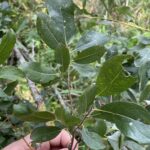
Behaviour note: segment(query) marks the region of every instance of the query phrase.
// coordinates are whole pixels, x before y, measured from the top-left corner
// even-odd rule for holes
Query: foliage
[[[0,2],[1,26],[0,34],[1,38],[0,51],[0,140],[1,148],[13,141],[31,132],[31,137],[34,144],[50,140],[58,135],[64,128],[72,134],[72,142],[75,137],[80,145],[80,149],[93,149],[97,150],[102,149],[110,150],[129,149],[133,150],[142,149],[148,149],[150,144],[150,93],[149,88],[150,69],[149,65],[150,41],[149,16],[148,1],[143,0],[137,5],[137,1],[105,0],[98,1],[84,0],[80,1],[64,0],[26,1],[22,3],[18,0],[14,2]],[[27,92],[28,96],[22,93],[20,89]],[[12,20],[17,22],[14,24],[10,23]],[[22,9],[28,12],[23,14]]]

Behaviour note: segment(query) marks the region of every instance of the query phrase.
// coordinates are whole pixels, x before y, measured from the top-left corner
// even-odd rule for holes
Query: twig
[[[53,86],[54,91],[56,95],[57,96],[60,103],[62,107],[66,110],[68,109],[68,108],[63,99],[56,87]]]
[[[68,70],[68,76],[67,80],[68,88],[68,94],[71,105],[71,114],[73,111],[73,101],[71,93],[71,87],[70,74]]]
[[[34,150],[25,139],[24,137],[22,138],[26,145],[28,146],[29,150]]]
[[[27,78],[28,85],[30,89],[31,93],[31,95],[32,95],[34,99],[36,104],[37,104],[37,108],[39,108],[43,101],[43,99],[36,86],[34,82],[33,82]],[[20,62],[20,64],[22,64],[26,62],[25,58],[24,57],[17,47],[15,47],[14,50],[16,53],[16,55],[18,59]],[[26,49],[25,47],[24,49]]]
[[[19,49],[15,47],[14,50],[16,53],[17,59],[19,60],[20,64],[22,64],[26,62],[25,58],[23,56],[19,50]]]
[[[35,84],[35,83],[28,79],[27,80],[28,84],[32,95],[34,99],[36,104],[37,104],[37,108],[39,108],[40,107],[42,102],[43,102],[43,98],[37,89],[36,85]]]
[[[93,107],[92,105],[90,108],[81,121],[78,126],[78,128],[80,128],[84,122],[91,112]]]
[[[77,142],[74,147],[73,150],[75,150],[76,149],[79,142]]]
[[[72,134],[73,134],[71,141],[71,146],[70,150],[72,150],[73,146],[73,143],[75,138],[76,130],[80,128],[84,122],[91,112],[93,107],[92,105],[91,107],[87,112],[79,124],[80,125],[76,125],[78,126],[74,128],[76,129],[74,129]]]

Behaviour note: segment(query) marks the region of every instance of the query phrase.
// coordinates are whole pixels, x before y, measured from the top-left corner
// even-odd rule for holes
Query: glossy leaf
[[[107,130],[106,122],[104,121],[105,120],[97,119],[95,124],[94,127],[94,131],[101,136],[104,137]]]
[[[147,83],[149,79],[148,72],[150,69],[150,61],[149,61],[145,63],[140,66],[138,71],[139,79],[139,88],[141,91],[145,88],[146,84]]]
[[[118,130],[117,132],[116,132],[113,134],[107,137],[109,142],[113,148],[115,150],[120,150],[120,148],[119,144],[120,146],[119,142],[121,134]]]
[[[36,108],[28,102],[26,101],[24,102],[22,102],[18,104],[13,105],[13,110],[15,115],[16,114],[19,116],[30,115],[30,114],[35,112],[36,110]]]
[[[128,104],[128,103],[123,106],[123,102],[121,105],[116,103],[114,103],[106,105],[99,110],[95,110],[92,115],[95,118],[99,118],[104,119],[113,123],[115,123],[119,130],[126,136],[142,144],[149,144],[150,142],[150,125],[145,124],[137,120],[144,120],[144,119],[148,120],[150,118],[147,118],[149,113],[148,112],[143,110],[144,109],[139,107],[141,106],[135,106],[135,104]],[[144,116],[145,115],[147,116]]]
[[[105,144],[104,146],[103,142],[101,138],[97,133],[93,132],[89,132],[87,128],[83,128],[81,131],[82,140],[83,140],[86,145],[90,148],[94,150],[100,150],[105,148]]]
[[[48,141],[54,138],[60,133],[62,129],[58,128],[59,127],[49,126],[40,126],[42,127],[38,127],[33,130],[31,134],[31,138],[33,141],[34,142],[40,143],[43,142]]]
[[[47,67],[44,66],[39,63],[35,62],[30,62],[28,63],[23,64],[22,63],[21,68],[28,78],[33,81],[37,83],[45,84],[50,82],[51,81],[52,81],[58,77],[58,74],[54,72],[51,68]]]
[[[150,61],[149,54],[150,56],[150,48],[148,47],[147,47],[139,51],[138,52],[138,56],[140,56],[136,58],[139,58],[135,60],[134,63],[136,67],[140,67],[141,66],[147,62]]]
[[[60,69],[61,69],[62,72],[65,72],[67,69],[70,63],[70,58],[69,49],[66,47],[61,46],[63,47],[60,49],[55,50],[55,58],[57,63],[61,65]]]
[[[18,83],[18,81],[14,81],[9,83],[8,83],[5,88],[4,91],[7,95],[11,95],[13,92]]]
[[[78,125],[80,123],[80,119],[72,115],[71,114],[69,111],[65,110],[62,108],[57,108],[55,112],[55,113],[57,120],[61,121],[61,123],[65,126],[70,128],[76,126],[74,125]]]
[[[55,50],[59,49],[63,46],[66,45],[65,40],[64,36],[63,38],[63,33],[62,33],[64,30],[61,31],[58,27],[57,29],[57,22],[52,21],[49,15],[43,14],[42,13],[38,15],[37,22],[37,29],[39,34],[46,44],[51,48]]]
[[[17,110],[14,110],[14,112],[15,116],[21,120],[25,121],[34,122],[46,122],[55,120],[55,118],[54,114],[53,114],[49,112],[44,111],[29,113],[31,114],[20,114],[15,111]]]
[[[110,111],[113,113],[122,115],[136,120],[141,120],[139,121],[145,122],[150,124],[150,112],[146,110],[146,109],[139,105],[135,103],[125,102],[115,102],[108,104],[101,107],[101,110]]]
[[[125,75],[125,72],[122,66],[122,62],[130,57],[126,55],[117,55],[106,61],[100,69],[100,71],[96,82],[97,88],[97,93],[102,96],[107,96],[111,95],[118,94],[126,90],[134,84],[136,80],[137,79],[129,75]]]
[[[83,36],[79,41],[76,48],[77,51],[81,52],[93,47],[98,46],[104,46],[104,44],[106,44],[109,40],[108,36],[104,35],[104,34],[93,31],[90,31],[85,34]]]
[[[149,45],[150,43],[150,37],[140,36],[138,38],[139,42],[145,45]]]
[[[8,97],[6,93],[0,88],[0,98],[3,98]]]
[[[57,35],[58,39],[61,38],[62,38],[67,42],[69,41],[72,36],[76,33],[76,29],[74,21],[74,12],[75,8],[74,4],[72,0],[46,0],[46,2],[50,18],[51,18],[51,20],[55,22],[55,24],[54,28],[56,28],[57,29],[55,35],[59,32],[60,32],[62,36]]]
[[[4,38],[3,36],[1,43],[0,44],[0,64],[2,64],[7,60],[11,53],[15,44],[16,40],[16,39],[15,35],[13,31],[9,31],[5,36],[4,34]]]
[[[7,66],[3,67],[0,67],[0,79],[4,79],[12,81],[14,81],[22,79],[24,77],[24,73],[19,69],[15,67],[11,66]]]
[[[89,64],[81,64],[73,63],[72,66],[80,75],[82,77],[86,77],[90,78],[95,76],[96,74],[97,73],[95,68]]]
[[[140,99],[139,97],[140,101],[146,100],[150,98],[150,81],[149,81],[143,90],[140,95]]]
[[[104,55],[105,51],[106,51],[104,47],[96,46],[91,48],[90,48],[78,53],[78,56],[73,60],[77,63],[84,64],[91,63],[95,61],[99,61],[102,56]]]
[[[107,36],[94,31],[91,31],[87,33],[80,39],[76,49],[78,51],[78,55],[77,56],[74,60],[75,60],[75,62],[83,64],[95,62],[93,61],[99,61],[100,59],[106,51],[104,47],[104,45],[107,41],[108,43],[109,38]]]
[[[145,150],[145,148],[141,145],[140,145],[137,143],[133,141],[128,141],[130,140],[126,141],[125,141],[123,145],[124,146],[125,146],[131,150]]]
[[[77,103],[77,110],[78,114],[82,115],[84,113],[87,111],[88,111],[88,110],[93,103],[95,99],[96,93],[96,86],[94,85],[92,86],[91,86],[84,91],[84,92],[80,97]]]
[[[70,61],[70,56],[68,48],[68,46],[67,46],[70,39],[75,33],[76,31],[74,21],[74,5],[72,1],[73,0],[60,0],[62,1],[56,0],[46,0],[47,7],[48,9],[49,15],[43,14],[39,14],[37,21],[37,26],[38,32],[41,37],[49,47],[55,50],[55,54],[56,62],[60,64],[61,66],[61,70],[62,72],[66,71],[69,65]]]

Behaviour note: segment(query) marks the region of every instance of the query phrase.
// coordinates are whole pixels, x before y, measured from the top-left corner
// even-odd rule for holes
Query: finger
[[[50,148],[50,143],[48,142],[44,142],[44,144],[43,142],[37,150],[49,150]]]
[[[61,150],[61,147],[54,147],[56,148],[52,148],[49,150]]]
[[[57,137],[50,141],[51,149],[53,146],[53,149],[52,150],[54,149],[55,150],[54,148],[61,146],[63,148],[67,148],[68,150],[68,148],[71,143],[71,139],[72,137],[67,131],[63,130],[62,131]],[[78,150],[78,147],[76,139],[74,139],[72,148],[73,150],[76,146],[76,149],[74,150]]]
[[[21,150],[30,149],[28,148],[32,146],[30,145],[31,143],[30,135],[29,135],[25,137],[15,142],[14,142],[3,149],[4,150],[19,150],[17,149]]]
[[[61,141],[60,141],[62,148],[68,148],[69,144],[70,146],[71,140],[71,136],[67,131],[63,130],[61,133]]]
[[[50,145],[53,147],[62,146],[64,149],[66,147],[67,148],[71,141],[71,138],[68,132],[64,130],[57,136],[57,137],[50,141]]]
[[[50,141],[49,142],[51,146],[51,147],[55,147],[60,146],[61,132],[58,136]]]
[[[72,149],[72,150],[76,149],[74,150],[78,150],[78,143],[76,139],[74,139]]]
[[[75,145],[74,143],[72,150],[78,150],[78,146],[77,141]]]

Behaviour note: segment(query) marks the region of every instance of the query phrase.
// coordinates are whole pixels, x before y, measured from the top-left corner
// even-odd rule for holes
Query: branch
[[[71,141],[71,145],[70,150],[73,150],[71,149],[75,150],[73,148],[74,141],[75,137],[75,135],[78,129],[80,129],[84,122],[90,114],[92,110],[93,106],[91,106],[81,121],[74,129],[72,134],[73,134]]]
[[[37,108],[41,108],[40,107],[43,101],[43,98],[39,92],[35,84],[35,83],[28,79],[27,80],[28,84],[31,92],[31,94],[34,99],[36,104],[37,104]]]
[[[34,82],[33,82],[27,78],[28,85],[30,89],[31,93],[31,95],[32,95],[34,99],[36,104],[37,104],[37,108],[39,108],[43,101],[43,99],[36,86]],[[26,62],[26,61],[24,57],[17,47],[15,47],[14,50],[16,53],[16,55],[21,65],[22,64]]]
[[[72,97],[71,92],[72,87],[70,77],[69,68],[68,70],[68,76],[67,80],[68,88],[68,94],[71,105],[71,114],[73,111],[73,101]]]
[[[108,21],[119,24],[120,26],[120,24],[123,25],[132,27],[143,31],[147,31],[150,32],[150,29],[147,29],[132,22],[126,22],[117,20],[109,19],[100,19],[100,21]],[[80,15],[77,19],[87,18],[90,19],[99,19],[99,17],[94,17],[90,15]]]
[[[55,93],[58,98],[59,101],[62,107],[66,110],[68,109],[68,108],[63,99],[60,93],[57,89],[56,87],[53,87]]]

